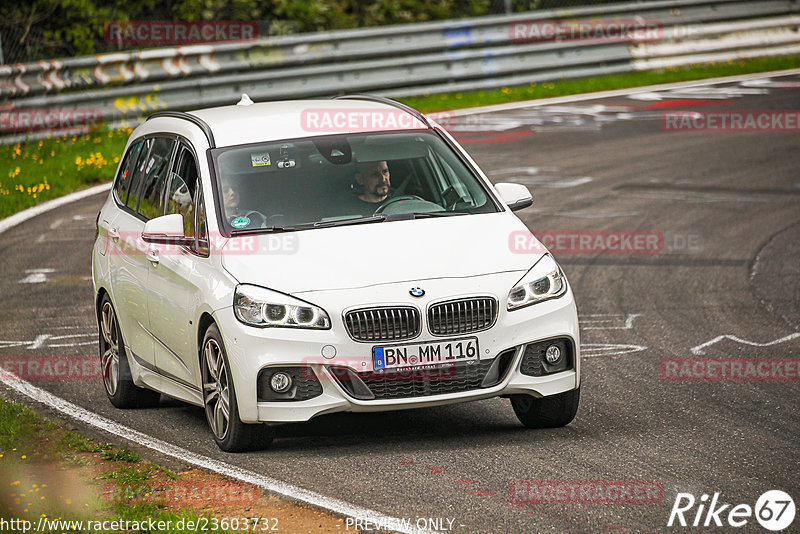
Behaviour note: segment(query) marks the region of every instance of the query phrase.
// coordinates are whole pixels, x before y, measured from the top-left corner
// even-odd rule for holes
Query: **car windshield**
[[[278,231],[383,221],[387,220],[496,212],[498,208],[484,187],[447,144],[434,133],[416,131],[325,136],[298,140],[236,146],[211,150],[216,172],[219,199],[226,228],[230,231],[250,231],[262,229]]]

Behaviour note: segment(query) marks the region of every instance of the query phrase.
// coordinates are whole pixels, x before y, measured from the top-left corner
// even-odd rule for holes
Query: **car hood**
[[[486,274],[513,271],[527,271],[542,255],[543,247],[527,247],[523,250],[513,246],[514,240],[522,235],[532,238],[526,227],[512,212],[372,223],[300,231],[232,237],[221,248],[222,265],[240,282],[259,285],[283,292],[295,294],[312,291],[350,289],[382,284],[440,278],[468,277]]]

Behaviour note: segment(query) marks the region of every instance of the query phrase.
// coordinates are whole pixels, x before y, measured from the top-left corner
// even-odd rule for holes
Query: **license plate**
[[[438,342],[419,343],[373,347],[374,370],[427,367],[433,367],[446,364],[475,361],[479,360],[478,343],[477,338],[464,338]]]

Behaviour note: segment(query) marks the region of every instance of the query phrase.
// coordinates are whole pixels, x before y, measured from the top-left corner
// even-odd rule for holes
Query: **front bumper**
[[[322,294],[307,299],[326,309],[331,316],[332,326],[331,330],[309,330],[278,328],[257,328],[244,325],[235,318],[231,306],[215,312],[215,318],[222,334],[230,364],[241,421],[248,423],[264,422],[271,423],[302,422],[323,414],[345,411],[364,412],[406,409],[441,405],[513,394],[548,396],[575,389],[580,385],[580,343],[575,303],[571,289],[562,297],[510,312],[505,309],[505,299],[497,295],[500,305],[497,321],[492,328],[481,332],[452,336],[454,338],[477,337],[481,362],[494,359],[502,353],[513,349],[513,358],[503,378],[496,385],[452,393],[402,398],[361,400],[352,396],[332,374],[331,366],[347,367],[358,373],[373,371],[372,347],[376,345],[390,345],[394,343],[356,342],[348,336],[334,300],[327,301]],[[261,370],[268,367],[288,367],[300,365],[312,369],[322,388],[321,394],[307,400],[258,402],[257,378]],[[554,338],[568,338],[573,345],[571,369],[543,376],[531,376],[521,373],[520,368],[526,345]],[[348,302],[374,302],[376,292],[374,288],[365,290],[363,298],[348,292]],[[432,336],[423,325],[422,332],[413,342],[439,342],[447,339],[440,336]],[[501,287],[508,287],[520,277],[512,273],[502,281]],[[424,309],[426,301],[415,300],[408,302]],[[446,294],[447,288],[439,288]]]

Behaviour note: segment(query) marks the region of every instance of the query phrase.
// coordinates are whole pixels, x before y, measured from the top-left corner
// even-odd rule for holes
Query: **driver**
[[[229,179],[223,183],[222,192],[222,197],[225,215],[228,221],[234,228],[241,229],[257,227],[263,226],[266,221],[266,217],[258,211],[248,210],[240,205],[240,198],[239,189],[243,184]]]
[[[390,189],[391,181],[390,172],[386,161],[356,163],[355,182],[361,187],[361,192],[352,196],[347,207],[349,212],[366,216],[372,216],[378,206],[390,197]]]

